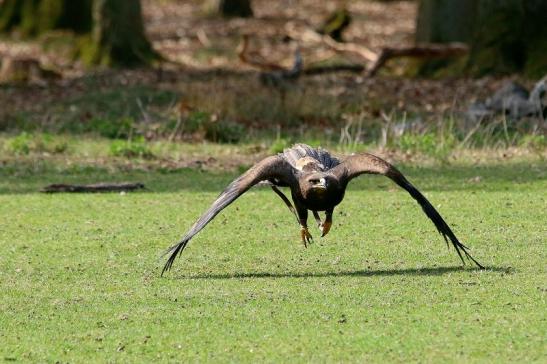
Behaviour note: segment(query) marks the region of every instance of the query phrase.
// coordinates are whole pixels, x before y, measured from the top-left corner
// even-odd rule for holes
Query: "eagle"
[[[463,264],[465,265],[464,256],[483,270],[482,265],[470,255],[466,246],[461,243],[448,225],[438,212],[419,190],[414,187],[397,168],[381,158],[369,153],[353,154],[341,161],[322,148],[314,148],[304,144],[297,144],[276,155],[267,157],[257,163],[227,186],[209,208],[195,223],[179,242],[169,248],[165,253],[169,257],[162,270],[162,275],[171,268],[176,258],[184,249],[192,238],[198,233],[220,212],[256,184],[268,184],[295,216],[300,228],[301,239],[305,248],[314,240],[308,229],[308,213],[311,211],[321,231],[322,237],[328,234],[332,225],[334,208],[343,200],[347,186],[352,179],[362,174],[376,174],[386,176],[409,193],[415,199],[443,237],[447,245],[452,244]],[[286,187],[290,189],[293,205],[279,187]],[[322,222],[319,212],[325,212],[325,218]]]

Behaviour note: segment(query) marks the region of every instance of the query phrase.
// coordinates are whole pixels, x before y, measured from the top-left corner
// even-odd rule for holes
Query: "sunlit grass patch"
[[[530,156],[518,160],[462,161],[451,164],[398,165],[427,196],[487,271],[462,268],[454,250],[449,250],[414,200],[386,179],[376,176],[361,177],[352,183],[344,201],[335,211],[333,230],[322,240],[314,229],[316,243],[304,250],[294,218],[270,189],[252,189],[224,211],[194,239],[168,275],[160,279],[161,253],[184,233],[239,171],[206,171],[197,167],[171,170],[119,168],[109,162],[101,166],[69,165],[60,162],[3,164],[0,170],[0,357],[4,360],[33,361],[262,361],[370,361],[374,362],[443,361],[541,361],[544,355],[545,231],[547,188],[544,161]],[[66,182],[142,181],[148,191],[124,194],[40,194],[34,191],[61,178]],[[246,152],[229,146],[204,145],[212,155]],[[182,146],[185,153],[199,153],[198,146]]]

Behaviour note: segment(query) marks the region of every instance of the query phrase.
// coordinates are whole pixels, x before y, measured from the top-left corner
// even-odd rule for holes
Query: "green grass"
[[[455,252],[447,247],[415,202],[383,177],[362,177],[353,183],[343,203],[335,210],[333,230],[323,240],[315,230],[316,243],[306,250],[298,240],[299,230],[286,208],[268,189],[253,189],[228,208],[194,239],[168,275],[160,278],[161,252],[180,237],[236,173],[211,172],[183,169],[170,172],[84,167],[4,163],[0,168],[0,360],[30,362],[185,362],[199,361],[228,362],[544,362],[546,355],[546,308],[547,165],[538,158],[483,164],[457,163],[446,166],[400,166],[403,171],[427,195],[479,261],[489,268],[484,271],[461,267]],[[33,191],[60,178],[69,182],[90,182],[100,180],[137,180],[145,182],[150,191],[130,194],[40,194]]]

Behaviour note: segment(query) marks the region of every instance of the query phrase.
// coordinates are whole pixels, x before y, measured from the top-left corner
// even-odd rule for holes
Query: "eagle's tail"
[[[476,260],[471,256],[467,250],[468,248],[459,241],[448,225],[435,208],[431,204],[421,192],[417,189],[405,178],[403,174],[391,165],[384,174],[391,179],[398,185],[406,190],[420,205],[425,213],[435,225],[438,231],[443,237],[449,246],[449,239],[464,264],[465,262],[463,255],[468,259],[474,262],[479,268],[484,269],[484,267]]]

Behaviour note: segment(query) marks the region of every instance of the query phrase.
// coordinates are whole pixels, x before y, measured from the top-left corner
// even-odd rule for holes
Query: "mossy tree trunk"
[[[219,10],[220,14],[226,17],[253,17],[253,12],[251,6],[251,0],[220,0],[219,5]]]
[[[159,59],[159,55],[154,51],[145,35],[142,17],[140,0],[4,0],[0,6],[0,32],[18,31],[25,36],[36,36],[54,29],[69,29],[82,36],[82,40],[79,44],[78,56],[88,65],[101,65],[106,66],[129,67],[149,64],[153,60]]]
[[[510,73],[518,71],[523,71],[531,76],[543,76],[547,71],[547,1],[543,0],[480,0],[477,5],[477,18],[468,67],[473,74],[498,73]]]
[[[459,42],[468,42],[472,39],[476,6],[477,0],[421,0],[419,6],[416,27],[416,43],[436,43]]]
[[[105,66],[126,67],[131,67],[148,64],[155,60],[159,59],[159,55],[154,51],[145,34],[142,18],[141,5],[139,0],[94,0],[93,7],[93,20],[94,24],[90,40],[82,47],[82,59],[88,64],[96,64]]]
[[[55,29],[69,29],[77,33],[85,33],[90,31],[92,27],[92,18],[91,14],[92,0],[4,0],[0,6],[0,32],[6,32],[17,31],[26,36],[31,36]]]
[[[506,74],[516,72],[523,72],[534,77],[541,76],[547,72],[547,22],[544,17],[547,12],[547,0],[421,0],[417,20],[416,41],[421,42],[449,42],[458,41],[468,43],[472,49],[463,70],[474,75],[495,74]]]

